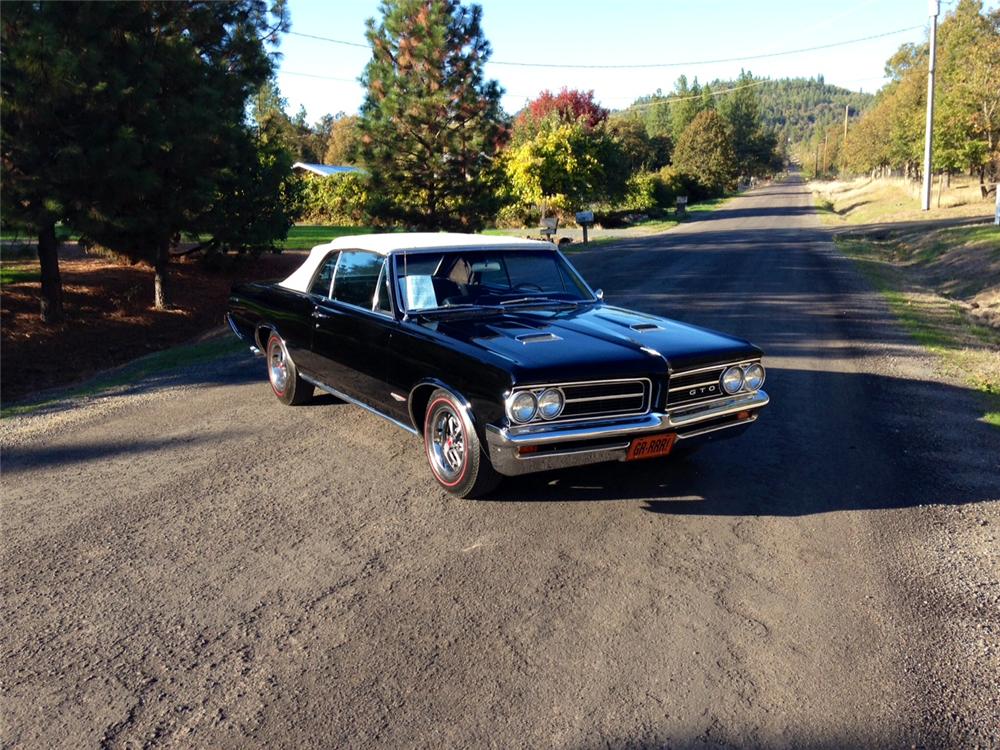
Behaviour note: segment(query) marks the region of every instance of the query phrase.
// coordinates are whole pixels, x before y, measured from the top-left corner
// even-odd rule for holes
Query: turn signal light
[[[521,455],[535,453],[539,450],[539,446],[535,445],[527,445],[525,446],[520,446],[518,449],[518,454]]]

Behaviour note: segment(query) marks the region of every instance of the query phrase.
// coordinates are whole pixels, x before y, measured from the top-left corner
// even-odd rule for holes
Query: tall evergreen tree
[[[4,13],[4,173],[25,188],[18,206],[46,205],[48,223],[57,215],[95,241],[135,260],[149,260],[155,268],[154,305],[165,307],[169,249],[183,231],[206,231],[208,217],[221,215],[216,206],[239,185],[242,190],[270,191],[269,181],[258,179],[260,171],[247,169],[252,134],[245,121],[247,99],[270,75],[272,64],[264,43],[288,25],[284,0],[269,9],[264,0],[192,1],[187,2],[23,3]],[[58,75],[32,94],[29,85],[47,75]],[[19,135],[7,154],[8,131]],[[50,163],[30,156],[49,151]],[[13,78],[8,97],[7,78]]]
[[[702,90],[695,77],[693,85],[689,87],[686,76],[682,74],[677,80],[674,93],[671,98],[670,111],[674,144],[678,143],[681,136],[703,107]]]
[[[71,6],[54,3],[12,3],[4,7],[0,20],[0,130],[0,164],[2,168],[2,211],[5,224],[16,224],[37,236],[41,279],[40,316],[45,323],[57,323],[63,318],[62,291],[59,271],[56,223],[65,219],[87,176],[87,155],[82,146],[91,132],[79,116],[80,99],[77,81],[93,72],[93,58],[86,50],[104,33],[100,23],[111,20],[105,8],[92,8],[94,25],[77,25]]]
[[[94,169],[101,177],[85,197],[89,205],[74,218],[74,225],[95,241],[133,259],[151,261],[155,270],[154,306],[160,309],[168,304],[167,273],[170,249],[184,231],[212,231],[208,217],[221,215],[214,209],[241,174],[251,178],[244,189],[257,191],[266,187],[246,170],[247,141],[253,137],[244,117],[249,99],[270,76],[273,64],[264,43],[288,27],[287,10],[282,0],[269,9],[264,0],[233,0],[218,2],[111,2],[116,14],[106,42],[100,48],[104,66],[103,78],[93,84],[112,93],[106,98],[95,97],[89,103],[90,117],[105,117],[118,128],[110,147],[117,155]]]
[[[762,128],[762,120],[754,76],[750,72],[741,70],[740,76],[732,87],[736,90],[719,98],[719,112],[728,125],[732,138],[739,173],[744,176],[757,176],[769,170],[772,165],[772,154],[777,141],[774,135]]]
[[[367,91],[360,113],[361,157],[370,174],[374,214],[415,227],[428,229],[477,228],[494,209],[492,182],[497,172],[492,163],[501,141],[500,86],[484,77],[484,65],[492,51],[481,29],[482,9],[479,5],[464,6],[457,0],[383,0],[380,6],[381,20],[369,19],[366,32],[373,53],[361,79]]]

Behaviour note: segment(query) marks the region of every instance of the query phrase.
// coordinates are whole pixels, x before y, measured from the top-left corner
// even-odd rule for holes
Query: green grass
[[[712,211],[722,206],[734,198],[738,196],[738,193],[727,194],[727,195],[691,204],[687,208],[687,212],[697,214]]]
[[[369,226],[334,226],[312,225],[296,225],[290,229],[287,239],[279,245],[284,249],[293,250],[310,249],[316,245],[325,243],[339,237],[366,234],[379,231]]]
[[[169,372],[181,368],[212,361],[218,358],[245,350],[247,345],[228,334],[203,341],[171,348],[141,358],[78,386],[63,390],[40,401],[9,406],[0,409],[0,419],[26,414],[70,400],[99,395],[139,381],[152,376]]]
[[[1000,429],[1000,374],[997,370],[996,352],[1000,349],[1000,333],[994,328],[977,324],[968,319],[960,306],[932,292],[915,290],[908,282],[905,269],[892,264],[893,244],[837,237],[835,242],[839,250],[854,260],[862,273],[883,296],[893,314],[913,339],[937,357],[946,373],[981,393],[987,408],[982,420]],[[963,227],[947,233],[949,238],[958,241],[983,236],[980,227]]]
[[[26,231],[9,229],[0,230],[0,240],[5,241],[36,242],[36,237],[31,233]],[[57,238],[61,241],[74,241],[78,240],[80,235],[67,227],[57,226],[56,231]]]
[[[0,266],[0,286],[28,281],[34,281],[40,279],[40,271],[37,264],[26,263],[9,264],[3,262]]]

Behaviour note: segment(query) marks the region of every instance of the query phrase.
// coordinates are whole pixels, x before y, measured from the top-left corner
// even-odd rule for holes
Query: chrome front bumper
[[[747,425],[756,420],[760,409],[768,404],[770,398],[763,390],[710,402],[632,417],[560,424],[543,424],[509,428],[486,425],[486,435],[491,462],[498,472],[508,476],[609,461],[624,461],[632,438],[648,434],[675,432],[679,440],[691,439],[712,433]],[[522,453],[521,449],[531,446],[533,453]]]

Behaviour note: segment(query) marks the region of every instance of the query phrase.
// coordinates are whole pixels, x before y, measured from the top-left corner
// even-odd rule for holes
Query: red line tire
[[[293,361],[288,353],[285,343],[277,334],[272,332],[268,339],[265,356],[269,382],[272,390],[278,400],[287,405],[302,405],[311,400],[314,394],[314,386],[301,378]]]
[[[456,397],[446,390],[438,389],[431,394],[425,414],[423,431],[425,452],[432,474],[440,486],[448,492],[462,498],[480,497],[494,489],[502,479],[494,469],[483,449],[466,410]]]

